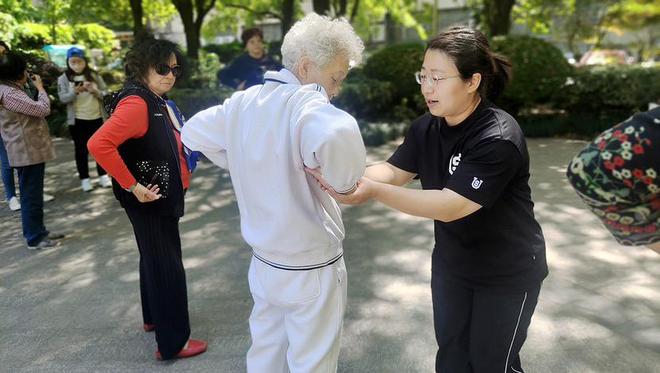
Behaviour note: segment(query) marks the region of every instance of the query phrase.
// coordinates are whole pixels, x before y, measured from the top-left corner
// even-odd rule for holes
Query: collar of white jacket
[[[272,82],[282,84],[288,84],[299,85],[303,84],[300,81],[292,72],[285,68],[284,68],[279,71],[267,71],[264,76],[264,83]],[[325,97],[329,99],[329,97],[324,88],[319,84],[309,84],[315,86],[318,91],[322,93]]]

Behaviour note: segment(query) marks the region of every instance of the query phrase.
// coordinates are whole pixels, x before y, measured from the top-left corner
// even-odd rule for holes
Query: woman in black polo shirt
[[[436,370],[444,373],[479,372],[522,372],[519,355],[536,305],[542,281],[548,274],[543,234],[534,216],[529,183],[529,158],[523,133],[514,118],[490,102],[502,92],[510,76],[510,64],[504,59],[492,53],[487,40],[479,31],[464,27],[455,27],[437,36],[428,43],[422,68],[416,76],[430,111],[413,122],[403,142],[388,161],[369,167],[357,190],[348,196],[329,191],[340,203],[357,204],[373,198],[404,213],[435,219],[435,245],[432,261],[432,294],[436,337],[439,348],[436,357]],[[420,178],[423,190],[401,188],[416,176]],[[323,184],[322,175],[308,169]]]

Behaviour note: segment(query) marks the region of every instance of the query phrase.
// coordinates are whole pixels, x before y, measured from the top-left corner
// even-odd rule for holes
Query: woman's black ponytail
[[[487,85],[488,91],[484,93],[488,99],[492,101],[499,97],[503,92],[507,85],[512,80],[512,66],[510,61],[505,57],[496,53],[491,53],[491,57],[493,66],[493,74],[489,80]]]

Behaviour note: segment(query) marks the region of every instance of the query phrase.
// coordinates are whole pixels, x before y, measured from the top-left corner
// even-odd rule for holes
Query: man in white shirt
[[[365,169],[365,148],[355,119],[328,101],[336,95],[351,66],[360,62],[364,46],[348,22],[311,14],[294,25],[284,38],[282,49],[284,69],[278,72],[266,72],[264,84],[235,93],[221,105],[204,110],[191,118],[182,129],[182,141],[188,148],[201,152],[217,165],[229,170],[240,210],[242,235],[253,251],[249,274],[249,283],[254,302],[250,323],[252,343],[247,355],[247,372],[336,372],[346,297],[346,276],[342,244],[344,229],[338,204],[305,173],[305,167],[319,170],[334,190],[351,194]]]

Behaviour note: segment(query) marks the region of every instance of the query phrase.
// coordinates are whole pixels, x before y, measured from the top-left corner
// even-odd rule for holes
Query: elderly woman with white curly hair
[[[337,94],[350,67],[360,62],[364,46],[348,22],[310,14],[294,25],[284,38],[282,49],[284,68],[278,72],[270,71],[265,74],[265,83],[234,94],[221,105],[209,108],[193,116],[182,129],[182,141],[189,149],[203,152],[214,164],[229,170],[240,211],[242,235],[253,251],[248,277],[254,305],[250,319],[252,343],[247,355],[247,372],[336,372],[346,300],[347,283],[343,252],[344,229],[339,208],[335,201],[315,185],[315,180],[306,174],[305,167],[319,170],[336,191],[351,194],[365,170],[365,148],[355,119],[328,101]]]

